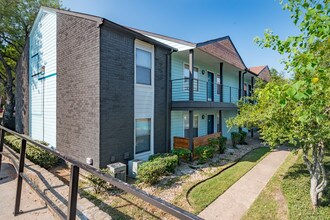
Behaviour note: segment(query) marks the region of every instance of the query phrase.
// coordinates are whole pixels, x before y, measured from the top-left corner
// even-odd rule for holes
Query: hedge
[[[46,169],[48,169],[55,166],[59,161],[58,157],[29,143],[27,143],[26,154],[26,158],[30,160],[32,162]],[[4,140],[5,144],[6,144],[11,148],[18,153],[20,152],[21,144],[21,139],[13,135],[5,135]],[[42,141],[38,141],[42,144],[43,144],[47,146],[48,144]]]
[[[145,162],[139,166],[138,171],[138,180],[147,184],[153,184],[157,183],[162,176],[166,175],[175,171],[175,168],[178,164],[178,157],[177,155],[167,154],[160,154],[150,157],[149,161]]]

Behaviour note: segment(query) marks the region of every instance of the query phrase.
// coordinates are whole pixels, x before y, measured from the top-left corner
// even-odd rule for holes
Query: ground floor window
[[[151,141],[151,119],[149,118],[145,118],[143,119],[136,119],[136,154],[150,151]]]
[[[184,137],[188,137],[187,138],[190,136],[189,129],[189,116],[188,114],[184,114]],[[197,137],[198,135],[198,115],[194,115],[193,118],[193,137]]]

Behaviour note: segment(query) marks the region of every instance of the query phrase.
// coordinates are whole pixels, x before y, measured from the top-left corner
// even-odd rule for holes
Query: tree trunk
[[[6,99],[4,115],[3,116],[3,120],[2,124],[6,127],[12,130],[15,130],[15,118],[14,114],[15,102],[15,97],[13,91],[13,82],[8,82],[5,86]]]
[[[315,207],[318,205],[318,195],[317,190],[318,180],[316,176],[315,175],[311,177],[311,182],[310,180],[311,185],[310,186],[310,193],[312,205]]]

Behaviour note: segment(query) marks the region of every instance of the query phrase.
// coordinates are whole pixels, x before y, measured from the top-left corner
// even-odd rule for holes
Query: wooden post
[[[223,102],[223,64],[221,61],[220,66],[220,95],[219,93],[220,97],[220,102]]]
[[[193,153],[194,149],[193,142],[193,112],[191,109],[189,112],[189,148],[191,152],[191,154],[192,155]],[[193,156],[191,156],[190,161],[191,159],[192,161],[192,157]]]
[[[192,49],[190,50],[189,51],[189,101],[193,101],[194,99],[194,50]]]

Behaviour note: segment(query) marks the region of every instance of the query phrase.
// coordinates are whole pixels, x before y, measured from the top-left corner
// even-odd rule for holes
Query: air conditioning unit
[[[138,168],[144,161],[136,159],[134,160],[132,160],[128,161],[128,173],[129,177],[133,178],[137,178],[136,177],[138,173]]]
[[[118,162],[117,163],[113,163],[108,165],[107,166],[110,172],[110,175],[125,182],[126,182],[126,164],[125,164]]]

